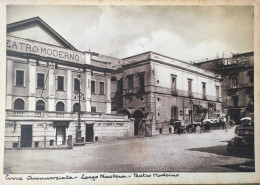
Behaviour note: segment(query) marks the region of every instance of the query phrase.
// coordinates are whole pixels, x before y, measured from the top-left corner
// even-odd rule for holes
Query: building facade
[[[226,116],[228,120],[232,120],[238,123],[242,117],[248,116],[254,118],[254,53],[252,52],[246,52],[248,53],[234,54],[229,58],[221,58],[203,62],[197,63],[195,65],[205,69],[213,71],[222,75],[223,80],[222,83],[222,100],[223,112],[225,116]]]
[[[109,57],[90,52],[83,52],[79,51],[63,38],[40,18],[36,17],[7,25],[7,30],[6,47],[7,51],[6,68],[6,120],[5,143],[5,148],[26,147],[50,147],[60,145],[67,145],[68,135],[72,135],[72,143],[76,142],[77,133],[80,132],[81,136],[82,142],[89,142],[112,138],[123,137],[131,137],[133,133],[132,123],[126,116],[117,114],[111,114],[111,98],[110,94],[111,78],[111,61],[115,59]],[[80,125],[82,131],[76,131]]]
[[[199,122],[203,119],[208,118],[216,118],[221,115],[222,110],[221,103],[221,80],[220,76],[214,73],[197,67],[191,64],[153,52],[148,52],[141,54],[123,59],[121,66],[117,66],[117,70],[112,72],[111,99],[112,97],[112,110],[124,113],[128,113],[129,117],[135,118],[134,135],[153,135],[173,132],[173,128],[170,124],[170,119],[177,119],[182,120],[185,125],[195,122]]]

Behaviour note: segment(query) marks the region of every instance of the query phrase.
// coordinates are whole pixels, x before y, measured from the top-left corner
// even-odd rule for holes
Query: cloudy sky
[[[253,51],[253,6],[41,6],[29,6],[22,5],[18,6],[7,6],[7,23],[10,23],[37,16],[41,18],[68,41],[79,50],[84,51],[92,51],[119,58],[122,58],[148,51],[153,51],[175,58],[187,61],[195,61],[203,59],[220,57],[224,54],[225,57],[230,56],[231,52],[238,53]]]

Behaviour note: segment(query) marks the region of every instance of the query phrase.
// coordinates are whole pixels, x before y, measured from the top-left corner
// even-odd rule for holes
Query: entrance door
[[[86,127],[86,142],[93,142],[94,132],[93,128],[93,124],[87,124]]]
[[[133,118],[135,118],[134,125],[134,135],[140,135],[145,134],[146,130],[146,129],[145,125],[142,125],[142,119],[144,118],[144,114],[142,110],[136,110],[133,114]]]
[[[32,125],[21,125],[21,147],[32,147]]]
[[[139,133],[139,125],[141,124],[142,118],[135,118],[134,125],[134,135],[138,135]]]
[[[56,144],[59,145],[64,145],[67,143],[65,142],[66,136],[66,131],[65,127],[56,127]]]

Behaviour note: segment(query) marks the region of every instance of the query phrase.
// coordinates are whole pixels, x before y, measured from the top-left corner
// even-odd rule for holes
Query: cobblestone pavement
[[[209,133],[200,133],[177,135],[176,134],[162,135],[146,138],[138,138],[123,140],[106,141],[87,144],[84,146],[75,147],[71,150],[5,150],[4,157],[4,173],[64,173],[69,172],[73,173],[94,172],[161,172],[187,172],[232,172],[239,171],[239,169],[232,167],[241,164],[249,162],[253,163],[253,159],[247,156],[231,156],[226,150],[227,140],[231,139],[234,135],[234,127],[227,131],[223,130],[214,130]]]

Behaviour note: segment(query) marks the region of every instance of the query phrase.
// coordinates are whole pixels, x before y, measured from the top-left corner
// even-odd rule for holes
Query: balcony
[[[193,98],[193,93],[190,91],[188,91],[188,97]]]
[[[178,90],[176,90],[172,89],[171,92],[172,96],[178,96]]]
[[[78,119],[78,113],[76,112],[60,112],[38,111],[9,110],[6,110],[6,120],[20,121],[24,120],[35,120],[35,121],[39,120],[50,121],[77,121]],[[87,120],[91,120],[95,121],[108,119],[111,120],[127,120],[128,116],[127,115],[117,114],[97,113],[87,112],[82,112],[81,115],[81,120],[83,121]]]

